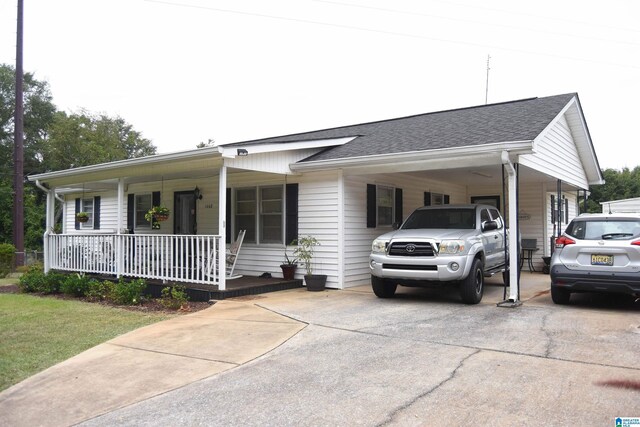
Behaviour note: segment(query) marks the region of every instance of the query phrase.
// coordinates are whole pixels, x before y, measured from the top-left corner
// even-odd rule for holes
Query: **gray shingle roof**
[[[358,136],[345,145],[328,148],[302,161],[330,160],[382,154],[409,152],[448,148],[457,148],[503,142],[532,140],[541,133],[576,94],[575,93],[547,97],[526,99],[508,102],[431,113],[367,123],[230,144],[234,146],[274,143],[282,143]]]

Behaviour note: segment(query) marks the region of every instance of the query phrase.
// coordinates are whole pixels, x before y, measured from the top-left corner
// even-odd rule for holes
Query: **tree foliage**
[[[145,138],[122,118],[82,111],[70,114],[57,110],[53,102],[48,82],[37,80],[32,73],[24,73],[24,173],[27,175],[155,154],[157,150],[150,140]],[[12,239],[13,169],[15,96],[15,68],[9,65],[0,64],[0,207],[0,243],[10,243]],[[44,229],[45,201],[44,194],[33,186],[26,183],[24,196],[25,216],[25,249],[41,248]]]
[[[640,166],[637,166],[631,170],[625,167],[621,170],[613,169],[606,169],[602,171],[603,177],[605,180],[605,184],[601,185],[592,186],[587,208],[588,212],[601,212],[602,210],[600,203],[608,201],[640,197]]]
[[[149,140],[144,138],[127,123],[120,117],[112,118],[103,114],[99,115],[92,114],[86,111],[82,111],[78,113],[68,114],[64,112],[57,112],[50,128],[48,141],[44,155],[44,160],[48,170],[58,170],[145,156],[156,154],[156,148]]]

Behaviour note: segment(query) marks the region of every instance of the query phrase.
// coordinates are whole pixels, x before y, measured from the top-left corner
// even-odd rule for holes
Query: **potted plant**
[[[314,252],[314,247],[320,245],[320,242],[314,237],[309,235],[300,237],[292,243],[298,245],[294,251],[294,256],[299,260],[305,264],[306,274],[304,277],[308,292],[309,291],[321,291],[325,289],[327,275],[313,274],[313,267],[312,263]]]
[[[89,214],[86,212],[81,212],[83,211],[76,213],[76,220],[81,223],[84,223],[88,222],[89,218]]]
[[[283,278],[286,280],[294,280],[295,273],[297,266],[297,258],[293,257],[294,258],[289,258],[287,252],[287,247],[285,246],[284,254],[285,260],[280,266],[282,270],[283,274]],[[291,242],[291,246],[295,244],[296,240]]]
[[[153,206],[145,215],[145,219],[150,222],[157,221],[166,221],[169,217],[170,211],[168,208],[161,206]]]

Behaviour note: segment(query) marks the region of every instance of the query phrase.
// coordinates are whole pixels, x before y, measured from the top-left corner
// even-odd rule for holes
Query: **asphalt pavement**
[[[583,295],[570,306],[555,306],[548,295],[548,275],[523,273],[521,306],[517,308],[496,308],[504,289],[490,279],[481,305],[462,305],[456,292],[401,288],[396,298],[385,300],[376,298],[367,286],[339,291],[309,292],[299,289],[222,301],[207,310],[142,328],[91,349],[0,393],[0,425],[71,425],[102,426],[123,425],[300,426],[551,425],[613,426],[615,417],[640,417],[640,304],[630,299]]]

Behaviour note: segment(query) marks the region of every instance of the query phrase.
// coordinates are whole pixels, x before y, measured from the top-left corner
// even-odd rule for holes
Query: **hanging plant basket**
[[[76,221],[80,223],[85,223],[89,221],[89,215],[85,212],[78,212],[76,215]]]
[[[168,208],[160,206],[153,206],[145,215],[145,219],[150,222],[158,221],[156,222],[166,221],[169,217],[170,212]]]

